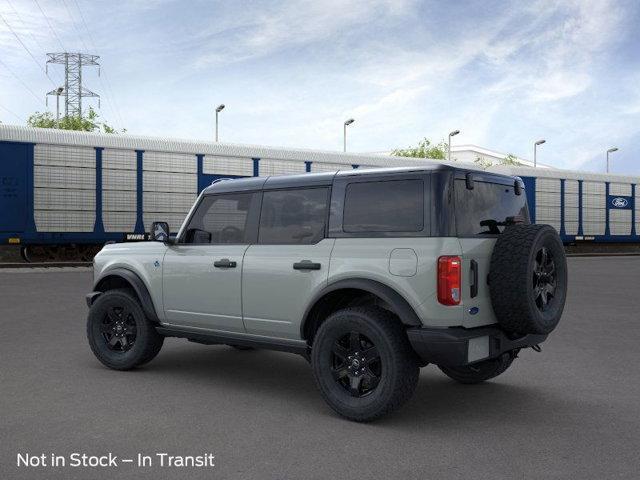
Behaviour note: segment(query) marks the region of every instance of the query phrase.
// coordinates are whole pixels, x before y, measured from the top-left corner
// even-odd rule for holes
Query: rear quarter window
[[[516,195],[513,186],[476,181],[472,190],[466,188],[466,181],[456,179],[454,187],[455,203],[455,219],[457,235],[462,236],[490,235],[500,233],[505,229],[504,224],[509,217],[520,217],[524,223],[529,223],[529,213],[524,192],[520,195]]]
[[[410,180],[379,181],[350,183],[346,186],[343,219],[343,231],[349,233],[372,232],[421,232],[424,228],[424,181],[420,179]]]

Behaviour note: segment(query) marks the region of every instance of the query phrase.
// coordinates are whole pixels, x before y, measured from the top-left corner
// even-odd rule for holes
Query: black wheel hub
[[[131,349],[135,343],[137,332],[135,320],[131,311],[124,307],[118,306],[114,307],[109,307],[105,316],[100,326],[101,333],[110,350],[121,352],[125,352]]]
[[[334,380],[354,397],[363,397],[373,392],[379,383],[381,376],[381,363],[380,356],[376,347],[367,337],[353,330],[335,341],[332,350],[331,358],[332,366],[332,373]]]
[[[557,281],[555,262],[552,253],[546,247],[542,247],[536,254],[534,262],[533,277],[533,295],[535,303],[539,311],[544,311],[548,309],[555,296]]]

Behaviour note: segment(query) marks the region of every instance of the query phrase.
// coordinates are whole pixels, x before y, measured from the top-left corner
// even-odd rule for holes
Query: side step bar
[[[156,331],[160,334],[166,337],[170,337],[185,338],[193,342],[208,345],[222,344],[243,346],[261,349],[280,351],[298,354],[309,360],[310,352],[310,348],[306,342],[293,340],[289,341],[280,339],[272,339],[263,337],[229,333],[195,331],[186,329],[164,326],[157,326]]]

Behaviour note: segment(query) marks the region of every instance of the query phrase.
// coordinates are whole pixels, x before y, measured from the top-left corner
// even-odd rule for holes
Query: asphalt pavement
[[[91,354],[85,336],[86,307],[83,296],[91,287],[91,273],[85,270],[0,271],[0,479],[177,478],[248,479],[514,479],[569,478],[582,479],[639,478],[640,466],[640,257],[636,257],[570,258],[570,293],[561,324],[538,353],[527,349],[505,374],[483,385],[467,386],[454,383],[432,366],[423,369],[415,396],[398,413],[371,424],[352,423],[338,417],[321,401],[306,360],[292,354],[263,351],[238,351],[225,346],[205,346],[169,338],[158,357],[145,367],[128,373],[106,370]],[[177,456],[214,454],[214,467],[160,467],[156,452]],[[114,467],[70,467],[72,453],[114,456],[135,461]],[[52,453],[66,459],[67,467],[17,467],[18,455],[44,456],[47,463]],[[153,458],[152,467],[137,467],[138,453]]]

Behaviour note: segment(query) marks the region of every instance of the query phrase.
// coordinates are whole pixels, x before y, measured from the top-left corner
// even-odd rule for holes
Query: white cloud
[[[529,95],[529,99],[534,102],[554,101],[577,95],[585,91],[591,83],[591,76],[584,72],[576,72],[572,73],[568,71],[559,70],[551,73],[533,82]]]
[[[221,124],[223,138],[233,141],[324,148],[341,148],[343,119],[353,116],[357,122],[349,129],[351,149],[364,151],[383,150],[414,143],[424,135],[437,142],[453,128],[460,128],[459,143],[476,143],[529,158],[531,138],[543,136],[549,139],[542,156],[556,165],[579,166],[604,144],[638,131],[640,107],[638,66],[624,65],[638,73],[603,72],[615,63],[610,54],[637,24],[637,8],[633,2],[540,0],[497,5],[404,1],[315,1],[200,2],[185,10],[182,3],[164,0],[127,2],[114,10],[108,2],[79,1],[97,39],[127,127],[132,133],[211,138],[212,104],[227,103]],[[56,51],[55,42],[39,11],[15,0],[27,26],[26,30],[4,2],[0,2],[0,9],[35,50],[39,48],[29,35]],[[48,85],[37,68],[0,24],[0,57],[21,72],[35,91],[43,93]],[[66,45],[78,44],[77,36],[60,3],[40,0]],[[4,105],[26,116],[33,108],[23,106],[24,89],[9,76],[0,76],[0,87],[18,100]],[[99,91],[97,80],[91,79],[89,87]]]
[[[211,47],[211,51],[199,55],[195,60],[195,64],[200,67],[241,62],[263,57],[283,48],[290,48],[320,41],[329,43],[335,41],[338,34],[343,34],[353,28],[366,25],[374,19],[405,14],[412,1],[395,0],[354,0],[347,2],[340,0],[294,0],[287,2],[276,2],[258,9],[245,9],[240,16],[222,19],[208,29],[203,30],[193,39],[202,45]]]

